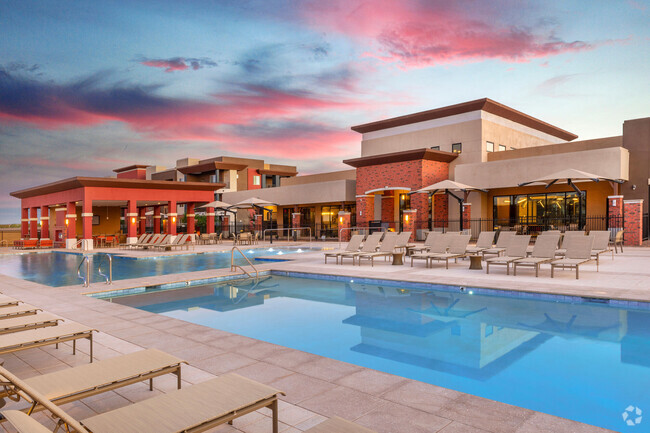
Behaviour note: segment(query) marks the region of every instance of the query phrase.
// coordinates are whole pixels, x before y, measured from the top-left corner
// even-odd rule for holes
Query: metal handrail
[[[79,239],[75,244],[75,249],[82,247],[81,246],[82,241],[83,243],[83,239]]]
[[[234,263],[234,253],[236,249],[253,269],[255,272],[255,279],[257,280],[259,277],[259,272],[249,259],[245,255],[237,246],[233,246],[231,250],[231,272],[236,270],[238,268],[242,270],[249,278],[253,278],[253,276],[241,266]]]
[[[100,261],[98,268],[98,273],[106,279],[105,283],[109,285],[111,285],[113,280],[112,275],[112,266],[113,262],[112,255],[110,254],[105,254]],[[108,258],[109,266],[109,272],[108,276],[102,272],[102,270],[101,266],[106,258]]]
[[[82,260],[78,267],[77,274],[78,278],[83,280],[83,287],[88,287],[90,283],[90,261],[88,257],[89,256],[84,255]],[[86,265],[86,273],[85,277],[81,277],[81,268],[85,261]]]
[[[293,231],[297,231],[307,229],[309,234],[309,242],[311,245],[312,239],[312,231],[311,227],[299,227],[295,228],[285,228],[265,229],[263,232],[263,236],[262,241],[265,241],[266,233],[266,232],[271,231],[271,232],[276,231],[281,232],[286,230],[287,232],[287,240],[289,243],[290,239],[290,232]],[[271,243],[272,241],[272,236],[271,238]]]
[[[388,229],[385,227],[362,227],[357,226],[353,227],[344,227],[339,229],[338,237],[339,239],[339,249],[341,248],[342,240],[342,236],[343,231],[348,230],[368,230],[372,229],[381,231],[385,231]]]

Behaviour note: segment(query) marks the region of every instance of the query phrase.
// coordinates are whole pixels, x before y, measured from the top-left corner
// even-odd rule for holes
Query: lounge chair
[[[84,338],[89,340],[90,344],[90,362],[93,362],[93,334],[96,330],[75,322],[68,322],[56,326],[27,330],[9,334],[0,335],[0,354],[16,352],[22,350],[55,344],[58,349],[58,344],[69,341],[73,341],[73,354],[76,354],[76,340]]]
[[[431,265],[433,260],[440,261],[444,260],[446,264],[446,269],[448,269],[449,260],[453,258],[456,262],[458,258],[466,257],[466,249],[471,237],[468,233],[467,235],[462,235],[454,235],[451,243],[448,252],[435,254],[430,252],[428,255],[428,260]]]
[[[469,254],[474,255],[480,253],[485,250],[492,248],[494,240],[495,235],[495,231],[482,231],[479,235],[476,244],[472,246],[468,246],[466,251],[468,255]]]
[[[586,232],[582,231],[572,230],[574,231],[567,231],[563,234],[562,243],[561,247],[556,251],[556,255],[563,256],[565,255],[566,251],[566,246],[567,242],[570,242],[570,239],[574,237],[584,237]]]
[[[145,233],[140,236],[135,243],[125,243],[119,244],[119,248],[124,248],[122,249],[130,248],[128,249],[135,247],[136,245],[143,244],[149,241],[153,235],[154,234],[147,234]]]
[[[362,252],[355,256],[360,266],[362,259],[366,259],[371,261],[371,266],[375,267],[374,266],[374,259],[380,257],[392,257],[394,252],[395,252],[396,244],[398,240],[398,236],[386,236],[380,246],[378,251],[372,252]],[[353,258],[353,265],[354,263],[354,256]]]
[[[481,252],[484,260],[487,253],[488,254],[500,256],[506,249],[509,242],[510,238],[516,235],[516,232],[512,231],[500,231],[499,234],[496,245],[494,247],[483,250]]]
[[[170,250],[174,248],[182,246],[185,240],[188,235],[182,234],[177,236],[172,242],[171,237],[167,237],[166,241],[152,246],[150,247],[154,249],[158,248],[162,250]]]
[[[182,389],[148,399],[78,421],[47,399],[43,395],[14,375],[0,367],[0,372],[17,388],[51,413],[65,431],[73,431],[77,433],[170,433],[203,432],[262,408],[267,407],[272,410],[272,431],[278,433],[278,395],[285,395],[281,391],[235,374],[231,373]],[[51,431],[22,411],[8,410],[1,413],[20,433],[45,433]]]
[[[383,238],[383,237],[386,232],[380,231],[376,231],[372,233],[365,239],[368,240],[372,238],[378,238],[378,242],[380,242]]]
[[[50,239],[43,240],[41,239],[38,244],[38,248],[53,248],[53,241]]]
[[[0,308],[0,320],[13,318],[25,316],[34,315],[43,310],[37,307],[27,304],[23,304],[16,306],[12,306]]]
[[[376,252],[380,237],[376,236],[369,236],[365,241],[360,251],[352,252],[344,252],[339,255],[340,259],[340,263],[342,266],[344,258],[351,258],[353,262],[353,266],[355,264],[356,258],[359,254],[364,253],[369,253]]]
[[[516,260],[521,259],[526,257],[526,251],[530,241],[531,235],[517,235],[510,237],[504,256],[499,256],[486,259],[486,273],[489,274],[490,265],[506,265],[506,274],[509,275],[509,265]]]
[[[399,250],[403,250],[407,252],[409,247],[412,247],[416,245],[412,244],[409,244],[409,242],[412,232],[408,231],[410,232],[403,232],[398,234],[395,246],[395,249],[399,251]]]
[[[17,317],[0,320],[0,334],[4,334],[23,331],[26,330],[55,326],[64,319],[48,313],[39,313],[37,314]]]
[[[426,251],[433,245],[437,238],[438,238],[444,235],[440,232],[434,232],[432,231],[427,233],[427,235],[423,245],[419,245],[407,246],[407,251],[409,256],[414,253],[420,252],[422,251]]]
[[[376,433],[375,431],[368,429],[350,421],[348,421],[339,417],[333,417],[303,432],[306,433]]]
[[[566,252],[565,257],[561,259],[557,259],[551,262],[551,277],[554,278],[554,271],[555,267],[568,268],[576,268],[576,279],[579,279],[579,266],[593,261],[591,253],[593,244],[593,236],[575,236],[566,240],[565,238]]]
[[[616,253],[618,254],[618,247],[620,247],[621,251],[622,254],[623,252],[624,234],[624,230],[622,229],[618,229],[615,233],[612,240],[611,239],[610,244],[613,244]]]
[[[609,247],[610,231],[590,231],[590,236],[594,236],[594,241],[591,254],[596,257],[597,265],[599,265],[599,256],[610,251],[612,255],[612,259],[614,259],[614,250]]]
[[[552,235],[556,236],[558,241],[554,251],[560,248],[563,236],[560,230],[546,230],[548,231],[543,231],[538,235],[536,239],[547,236]],[[535,241],[535,245],[527,247],[527,254],[528,256],[532,255],[534,249],[537,244]]]
[[[153,378],[168,374],[173,374],[177,376],[177,388],[181,389],[181,365],[187,362],[157,349],[147,349],[99,361],[92,364],[86,364],[24,379],[24,382],[51,402],[60,405],[110,391],[149,379],[149,388],[153,391]],[[24,393],[16,393],[10,381],[4,380],[0,371],[0,382],[6,382],[3,389],[0,393],[0,398],[15,396],[24,398],[31,406],[24,411],[28,414],[45,409],[44,407]]]
[[[515,277],[517,274],[517,266],[530,266],[535,268],[535,276],[538,277],[539,271],[541,264],[548,263],[555,259],[555,252],[558,246],[561,235],[559,233],[555,234],[548,234],[537,237],[531,256],[515,260],[513,263],[513,270]]]
[[[16,299],[2,294],[0,294],[0,308],[14,306],[18,306],[22,301]]]
[[[338,260],[339,256],[343,253],[356,252],[358,251],[364,238],[364,235],[353,235],[344,250],[326,251],[324,254],[324,259],[327,264],[327,257],[336,257],[336,262],[338,265]]]
[[[411,263],[412,268],[414,260],[420,259],[425,260],[426,267],[429,267],[429,254],[439,254],[446,253],[452,242],[459,234],[457,233],[447,233],[443,234],[436,231],[436,235],[433,240],[431,246],[429,246],[427,250],[419,253],[415,253],[410,255]]]
[[[36,249],[38,246],[38,239],[21,239],[23,240],[18,240],[14,241],[14,249]]]

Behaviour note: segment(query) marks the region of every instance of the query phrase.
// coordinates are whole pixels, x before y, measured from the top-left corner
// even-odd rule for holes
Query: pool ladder
[[[231,250],[231,272],[234,271],[238,268],[242,270],[249,278],[255,278],[257,282],[259,276],[259,272],[253,264],[237,246],[233,246]],[[237,250],[240,254],[247,262],[254,271],[254,276],[243,267],[243,266],[235,264],[234,259],[234,254]]]
[[[112,284],[113,279],[112,276],[112,263],[113,263],[111,254],[105,254],[100,261],[98,268],[98,273],[105,278],[105,284]],[[83,287],[88,287],[91,282],[91,272],[90,259],[88,255],[84,255],[82,260],[78,267],[77,272],[77,277],[83,281]],[[102,270],[102,265],[105,259],[108,259],[108,263],[109,267],[107,276]],[[85,263],[85,275],[82,276],[81,271],[82,267]]]

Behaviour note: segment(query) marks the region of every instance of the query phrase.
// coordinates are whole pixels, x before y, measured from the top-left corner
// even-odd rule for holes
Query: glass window
[[[498,147],[499,151],[504,151],[506,150],[506,146],[504,145],[499,145]]]
[[[486,148],[487,152],[494,152],[494,143],[489,141],[487,141],[486,144]]]
[[[440,150],[440,146],[432,146],[431,149],[434,150]]]
[[[452,144],[452,152],[460,154],[462,151],[462,143],[456,143]]]
[[[258,186],[261,184],[261,176],[253,176],[253,185]]]
[[[509,225],[510,215],[510,210],[511,196],[501,196],[499,197],[494,197],[494,213],[495,225]]]

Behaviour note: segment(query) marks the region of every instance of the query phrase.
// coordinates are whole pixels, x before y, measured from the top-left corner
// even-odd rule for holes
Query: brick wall
[[[396,197],[395,196],[389,195],[383,195],[381,202],[381,220],[384,222],[391,222],[395,221],[395,211],[394,213]]]
[[[434,210],[433,208],[434,220],[434,227],[446,227],[449,213],[448,206],[448,196],[445,194],[436,194],[433,198],[433,202]]]
[[[622,194],[615,196],[608,196],[608,209],[609,227],[612,228],[622,227],[623,218],[624,214],[624,203]]]
[[[623,207],[624,219],[625,241],[625,245],[634,246],[638,246],[642,245],[642,228],[643,206],[643,200],[626,200]]]
[[[356,198],[356,209],[357,215],[356,220],[358,226],[367,226],[368,222],[369,221],[374,219],[374,196],[362,196]]]

